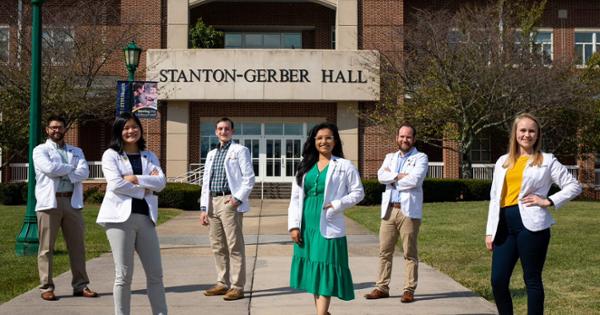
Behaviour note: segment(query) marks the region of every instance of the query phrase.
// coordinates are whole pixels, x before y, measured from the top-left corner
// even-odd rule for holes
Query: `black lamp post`
[[[128,46],[123,49],[125,59],[125,63],[128,71],[128,81],[134,81],[135,76],[135,72],[139,64],[140,56],[142,49],[136,45],[135,41],[131,41]]]
[[[131,112],[133,104],[133,88],[132,83],[135,79],[135,72],[139,64],[140,56],[142,49],[136,45],[135,41],[132,40],[123,50],[125,59],[125,64],[128,71],[129,91],[128,96],[128,100],[126,108],[126,112]]]

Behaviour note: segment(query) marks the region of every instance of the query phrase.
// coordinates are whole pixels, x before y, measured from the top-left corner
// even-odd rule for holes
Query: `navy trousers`
[[[526,286],[528,305],[528,314],[543,314],[544,306],[544,292],[542,280],[542,272],[550,239],[550,229],[534,232],[527,230],[523,225],[518,206],[501,208],[498,230],[495,237],[492,261],[492,270],[491,283],[496,304],[500,315],[513,314],[513,308],[509,285],[511,276],[518,259],[520,259],[524,275],[524,281]]]

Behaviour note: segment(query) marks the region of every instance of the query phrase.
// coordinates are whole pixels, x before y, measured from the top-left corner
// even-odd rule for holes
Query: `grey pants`
[[[112,250],[115,268],[115,279],[113,291],[115,308],[115,314],[122,315],[130,315],[131,286],[134,266],[133,262],[134,250],[138,253],[146,275],[148,296],[153,314],[167,315],[167,307],[164,288],[159,243],[154,224],[148,216],[132,213],[127,221],[120,223],[106,223],[105,227],[107,236]]]

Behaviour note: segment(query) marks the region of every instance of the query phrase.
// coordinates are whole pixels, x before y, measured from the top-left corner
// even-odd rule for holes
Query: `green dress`
[[[352,278],[348,263],[347,237],[328,239],[324,238],[320,232],[320,222],[324,196],[325,182],[328,166],[320,172],[316,164],[305,176],[304,185],[305,197],[302,217],[301,234],[303,242],[302,246],[295,244],[291,267],[290,282],[292,288],[303,290],[316,295],[325,296],[335,296],[346,301],[354,299],[354,295]]]

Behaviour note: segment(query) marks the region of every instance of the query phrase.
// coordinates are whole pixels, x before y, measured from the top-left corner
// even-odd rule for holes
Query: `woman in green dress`
[[[290,276],[290,287],[314,294],[317,315],[327,315],[331,298],[335,296],[345,301],[354,299],[353,283],[348,263],[347,241],[345,235],[345,222],[343,211],[361,201],[365,197],[359,173],[351,161],[343,159],[342,143],[336,125],[329,123],[322,123],[311,129],[303,149],[303,159],[298,167],[295,180],[293,184],[290,205],[288,211],[288,228],[292,239],[295,243]]]

